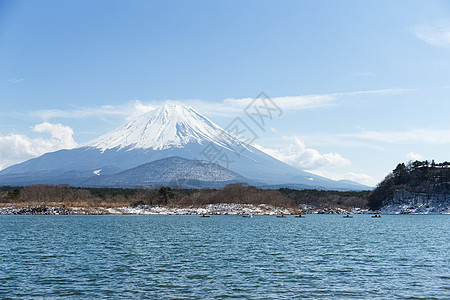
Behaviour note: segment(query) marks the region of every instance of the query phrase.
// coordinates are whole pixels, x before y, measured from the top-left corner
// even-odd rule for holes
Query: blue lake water
[[[207,219],[194,216],[0,216],[0,298],[137,298],[160,299],[213,299],[217,298],[272,299],[314,298],[359,299],[365,298],[450,299],[450,216],[441,215],[385,216],[377,220],[367,215],[357,215],[352,219],[345,219],[337,215],[309,215],[303,219],[288,217],[283,219],[272,216],[257,216],[249,219],[236,216],[213,216]]]

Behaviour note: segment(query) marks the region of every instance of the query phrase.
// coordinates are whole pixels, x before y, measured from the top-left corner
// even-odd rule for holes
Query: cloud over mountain
[[[286,146],[275,148],[264,148],[256,144],[255,147],[268,154],[275,157],[280,160],[293,166],[304,169],[304,168],[313,169],[325,166],[338,166],[338,167],[350,165],[350,161],[337,153],[328,153],[322,154],[318,151],[311,148],[307,148],[303,141],[298,138],[294,138],[294,141]]]
[[[77,145],[73,138],[74,133],[71,127],[60,124],[54,124],[45,122],[40,124],[35,125],[32,130],[37,133],[50,133],[51,137],[48,138],[42,137],[31,138],[23,134],[11,134],[3,136],[0,135],[0,170],[10,165],[41,155],[45,153],[62,149],[70,149],[76,147]]]

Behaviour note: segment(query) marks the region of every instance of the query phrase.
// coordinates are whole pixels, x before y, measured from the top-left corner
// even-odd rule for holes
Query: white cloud
[[[414,161],[418,160],[420,160],[418,161],[423,160],[423,156],[422,155],[411,152],[410,152],[406,154],[406,158],[409,160],[413,160]]]
[[[53,124],[45,122],[32,127],[32,130],[37,133],[50,133],[51,137],[47,138],[37,137],[39,138],[31,138],[22,134],[12,134],[5,136],[0,136],[0,170],[6,167],[52,151],[56,151],[62,149],[68,149],[76,147],[77,145],[73,138],[74,131],[69,126],[65,126],[61,124]]]
[[[46,121],[55,118],[80,119],[99,116],[116,115],[124,115],[125,113],[112,106],[102,106],[100,107],[90,107],[78,108],[69,110],[47,109],[32,111],[28,112],[29,115],[39,118]]]
[[[28,112],[29,115],[41,118],[43,120],[47,121],[53,118],[57,118],[80,119],[94,117],[102,118],[106,116],[122,116],[128,120],[133,118],[139,115],[147,112],[152,110],[156,108],[156,106],[152,104],[145,104],[138,100],[133,100],[124,105],[120,105],[116,106],[112,105],[107,105],[96,107],[81,107],[68,110],[61,110],[53,109],[32,111]]]
[[[282,110],[295,109],[305,109],[321,107],[332,105],[333,101],[337,98],[335,94],[320,94],[318,95],[292,96],[281,97],[277,97],[271,98]],[[239,99],[226,99],[223,101],[229,105],[234,105],[239,107],[244,108],[252,102],[255,98],[241,98]]]
[[[351,172],[338,173],[325,170],[331,167],[342,167],[349,166],[351,162],[337,153],[332,153],[320,154],[316,149],[307,148],[303,142],[298,138],[294,138],[294,142],[282,147],[276,149],[270,148],[264,148],[259,145],[253,145],[258,149],[288,164],[302,169],[308,172],[321,176],[335,180],[351,180],[367,186],[375,186],[379,181],[366,174]]]
[[[259,145],[253,145],[258,149],[290,165],[301,168],[309,168],[313,169],[328,166],[342,167],[350,165],[350,161],[337,153],[331,153],[321,154],[316,150],[311,148],[307,148],[303,142],[299,138],[294,138],[294,143],[289,144],[287,147],[282,147],[277,149],[271,148],[264,148]]]
[[[137,117],[138,116],[153,110],[157,107],[156,106],[149,104],[145,104],[143,103],[139,100],[135,100],[133,104],[131,106],[131,113],[127,116],[126,120],[128,121],[133,119]]]
[[[80,107],[67,110],[58,110],[52,109],[33,111],[28,112],[29,115],[41,118],[42,120],[47,121],[53,118],[63,118],[80,119],[94,117],[103,118],[109,116],[122,116],[124,119],[129,120],[140,114],[150,111],[167,102],[179,103],[189,105],[193,107],[203,114],[210,116],[221,116],[234,117],[242,113],[246,106],[249,105],[255,98],[244,98],[234,99],[230,98],[219,102],[215,102],[191,99],[180,101],[169,100],[144,102],[140,100],[133,100],[124,105],[106,105],[98,107]],[[346,97],[350,97],[362,95],[379,94],[381,95],[402,93],[410,90],[398,88],[385,89],[366,91],[360,91],[337,93],[303,95],[297,96],[275,97],[271,98],[281,110],[297,110],[317,108],[336,105],[336,100]]]
[[[425,42],[433,46],[448,47],[450,46],[450,20],[442,20],[437,22],[431,23],[426,23],[415,26],[411,28],[411,32],[416,35],[416,37]]]
[[[387,143],[398,144],[409,144],[413,143],[428,144],[445,144],[450,143],[450,129],[415,129],[407,131],[372,131],[364,130],[360,132],[356,133],[340,134],[339,137],[349,139],[353,139],[368,140]]]
[[[24,79],[22,78],[16,79],[18,78],[12,78],[14,79],[9,79],[8,82],[11,83],[15,84],[18,83],[22,82]]]
[[[43,122],[45,123],[38,124],[33,127],[33,131],[39,133],[43,133],[47,132],[51,134],[52,138],[50,139],[40,139],[48,144],[47,148],[54,151],[57,149],[68,149],[76,147],[77,145],[73,138],[74,131],[71,127],[60,124],[52,124],[47,122]]]
[[[349,180],[360,183],[361,184],[373,187],[380,181],[376,179],[369,175],[362,173],[347,172],[343,173],[336,173],[328,171],[321,169],[316,169],[314,170],[307,170],[308,172],[321,176],[335,180]]]
[[[405,92],[410,90],[398,88],[394,88],[390,89],[386,89],[363,91],[346,92],[325,94],[316,94],[297,96],[273,97],[272,99],[280,109],[285,110],[294,110],[309,109],[335,105],[335,101],[341,98],[353,96],[375,94],[380,94],[384,95],[389,94],[396,94]],[[223,102],[229,105],[234,105],[243,109],[253,101],[253,98],[242,98],[238,99],[225,99]]]

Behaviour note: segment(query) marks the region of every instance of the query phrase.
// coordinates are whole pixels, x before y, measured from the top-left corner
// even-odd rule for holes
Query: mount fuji
[[[67,183],[76,186],[110,186],[125,187],[165,185],[170,184],[186,187],[186,182],[196,182],[199,187],[218,187],[229,183],[240,182],[268,188],[284,187],[347,190],[361,190],[370,188],[351,181],[336,181],[299,170],[282,162],[244,142],[237,136],[226,131],[190,107],[182,105],[169,103],[140,116],[124,125],[77,148],[47,153],[39,157],[12,166],[0,171],[0,185],[27,185],[40,183],[53,184]]]

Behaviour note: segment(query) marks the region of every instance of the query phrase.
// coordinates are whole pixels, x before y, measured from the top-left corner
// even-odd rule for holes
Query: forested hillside
[[[401,163],[383,180],[369,196],[369,206],[373,209],[378,209],[385,205],[391,204],[394,200],[402,201],[402,198],[425,200],[426,201],[437,199],[441,202],[447,201],[450,194],[450,162],[436,163],[433,161],[415,161],[407,164]]]

